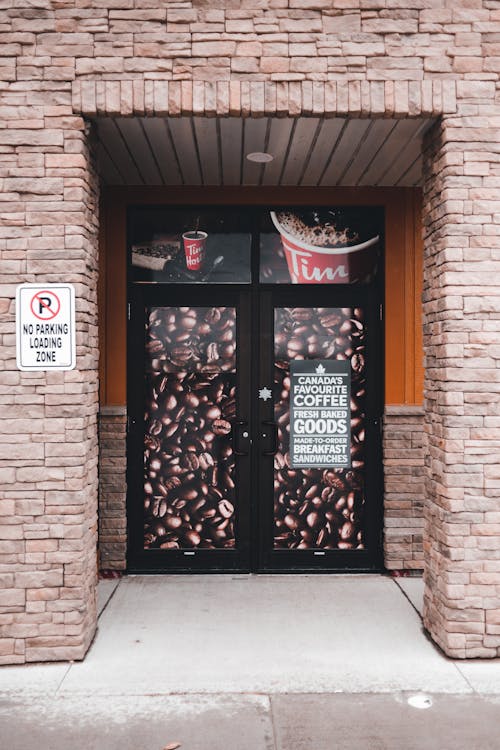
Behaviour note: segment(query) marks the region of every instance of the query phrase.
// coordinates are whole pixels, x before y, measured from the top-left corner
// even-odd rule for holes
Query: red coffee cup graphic
[[[206,242],[207,238],[207,233],[200,231],[192,230],[194,231],[185,232],[182,236],[185,254],[187,269],[193,271],[201,270],[205,259]]]
[[[367,282],[374,276],[377,264],[379,234],[361,242],[350,241],[345,232],[340,233],[340,242],[329,246],[325,233],[319,228],[314,229],[306,227],[302,234],[310,235],[312,240],[317,238],[319,244],[313,244],[302,237],[294,236],[289,229],[284,227],[276,212],[270,212],[271,218],[280,235],[292,283],[297,284],[347,284]],[[304,226],[297,217],[296,224],[304,230]],[[290,212],[286,212],[287,217],[292,217],[292,224],[295,217]]]

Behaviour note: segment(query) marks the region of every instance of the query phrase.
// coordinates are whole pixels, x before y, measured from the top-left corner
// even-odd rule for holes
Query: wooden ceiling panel
[[[322,175],[329,158],[334,150],[338,139],[346,123],[346,120],[339,118],[323,120],[320,124],[320,128],[318,133],[303,174],[301,183],[302,185],[313,186],[317,185]]]
[[[194,126],[194,130],[198,153],[202,174],[203,185],[221,185],[221,180],[219,158],[220,149],[219,148],[216,122],[215,118],[193,117]]]
[[[326,170],[322,176],[320,183],[323,186],[335,185],[342,184],[342,177],[354,159],[363,142],[369,130],[372,121],[363,119],[348,119],[340,137],[337,142],[334,152]]]
[[[102,178],[105,184],[120,185],[126,184],[114,162],[110,156],[102,141],[98,141],[96,150],[97,152],[97,158]]]
[[[395,121],[380,119],[372,121],[368,132],[355,156],[346,171],[341,181],[342,185],[348,185],[353,186],[357,185],[361,177],[367,170],[379,151],[390,135],[395,126]]]
[[[245,158],[247,154],[257,152],[262,152],[266,151],[266,140],[267,130],[269,122],[269,118],[245,118],[243,122],[243,185],[256,185],[261,184],[262,174],[264,168],[263,164],[252,162]]]
[[[222,185],[240,185],[242,167],[241,163],[243,144],[243,120],[240,118],[221,118],[219,121],[219,147],[221,152],[222,170]]]
[[[423,163],[422,155],[420,153],[408,169],[400,178],[397,185],[399,187],[403,186],[407,187],[412,186],[418,186],[421,182]]]
[[[425,123],[419,123],[412,121],[413,126],[414,126],[409,138],[400,153],[393,154],[393,160],[389,164],[377,184],[381,186],[389,186],[396,185],[403,182],[404,175],[418,158],[420,156],[422,148],[421,135]]]
[[[144,184],[143,179],[139,172],[135,163],[130,154],[130,144],[126,145],[114,119],[110,118],[102,118],[97,121],[98,134],[99,138],[113,162],[117,170],[122,176],[126,185],[139,185]]]
[[[288,147],[293,128],[294,122],[293,118],[270,118],[269,136],[267,148],[268,152],[274,155],[274,159],[265,165],[262,182],[265,185],[279,185],[284,163],[287,155]]]
[[[306,117],[298,118],[229,118],[180,117],[176,118],[96,118],[99,141],[98,157],[102,179],[107,184],[146,185],[235,185],[411,186],[420,184],[422,165],[421,155],[423,134],[433,121],[420,118],[394,119],[329,118]],[[250,162],[246,157],[247,153],[264,151],[273,154],[273,161],[263,164]]]
[[[152,149],[145,135],[140,118],[116,118],[116,124],[124,141],[129,147],[130,152],[141,176],[144,184],[157,185],[161,185],[163,181],[156,161],[157,155]]]
[[[358,183],[361,186],[371,186],[378,185],[389,165],[398,161],[401,155],[405,149],[415,130],[415,121],[408,119],[404,120],[397,120],[389,138],[383,143],[365,172],[361,176]]]
[[[182,184],[182,176],[178,166],[177,157],[172,141],[166,120],[162,118],[141,118],[142,126],[150,144],[151,148],[155,155],[156,160],[164,185],[178,185]]]
[[[187,117],[181,117],[179,118],[168,118],[168,125],[178,158],[179,166],[183,176],[183,183],[186,185],[202,185],[202,177],[198,158],[197,145],[194,136],[193,118]]]
[[[296,185],[300,184],[303,173],[308,162],[311,151],[312,150],[320,121],[318,118],[300,118],[295,121],[295,125],[290,142],[286,161],[281,180],[281,185]]]

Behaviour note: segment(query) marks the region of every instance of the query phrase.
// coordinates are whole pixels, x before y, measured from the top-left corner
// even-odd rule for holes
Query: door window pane
[[[277,308],[275,312],[274,335],[275,369],[275,400],[274,415],[278,430],[278,451],[275,456],[274,469],[274,548],[279,549],[325,549],[352,550],[364,548],[364,450],[365,432],[364,428],[366,384],[365,367],[365,337],[364,316],[362,308],[319,308]],[[349,363],[351,387],[350,400],[351,426],[350,468],[293,468],[290,456],[290,360],[336,360]]]
[[[226,549],[235,547],[235,464],[231,440],[232,424],[236,411],[236,311],[234,307],[152,307],[146,310],[146,388],[144,454],[144,548],[165,550],[188,549]]]

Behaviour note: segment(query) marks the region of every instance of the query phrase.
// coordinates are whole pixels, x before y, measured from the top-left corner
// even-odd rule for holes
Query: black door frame
[[[186,300],[196,300],[192,306],[213,307],[223,304],[237,309],[236,325],[237,341],[250,331],[250,290],[242,285],[236,288],[229,285],[167,285],[138,283],[130,289],[129,306],[128,387],[127,494],[128,570],[146,572],[249,572],[251,568],[250,555],[250,477],[251,453],[235,456],[235,470],[237,495],[236,534],[240,542],[236,549],[144,550],[142,499],[144,495],[144,474],[140,457],[144,455],[144,414],[145,392],[144,363],[145,341],[145,312],[148,307],[186,306]],[[248,347],[236,346],[237,390],[237,421],[248,423],[248,431],[252,434],[250,399],[250,352]]]
[[[258,387],[274,382],[274,338],[272,334],[275,307],[363,307],[367,331],[366,379],[369,384],[366,398],[365,445],[370,447],[365,451],[365,550],[273,550],[273,515],[273,456],[264,455],[267,438],[261,439],[254,452],[254,472],[259,478],[259,522],[260,526],[257,569],[263,572],[371,572],[383,570],[382,526],[383,518],[382,496],[383,480],[382,454],[383,366],[382,309],[379,290],[375,286],[307,285],[281,286],[261,285],[261,316],[268,319],[272,332],[264,343],[259,360]],[[262,424],[274,421],[274,399],[266,403],[254,398],[252,402],[259,439],[262,434]]]
[[[384,374],[383,370],[384,350],[382,312],[383,288],[383,263],[375,281],[369,285],[303,285],[261,284],[258,279],[258,227],[261,208],[253,206],[246,209],[255,215],[255,230],[252,243],[252,284],[221,285],[128,283],[129,314],[127,358],[127,486],[127,527],[128,535],[127,568],[130,572],[313,572],[377,572],[384,570],[382,540],[383,504],[382,426]],[[366,525],[368,550],[332,550],[323,555],[308,551],[274,550],[271,543],[273,461],[271,456],[262,456],[262,422],[272,418],[255,396],[255,390],[270,380],[269,370],[273,355],[272,336],[258,358],[249,346],[237,347],[237,369],[240,379],[238,417],[248,422],[253,447],[250,456],[237,457],[241,494],[238,505],[240,540],[240,550],[200,550],[187,555],[184,550],[166,552],[142,549],[142,504],[137,502],[138,492],[143,496],[143,473],[137,457],[143,455],[144,443],[143,419],[144,381],[143,363],[145,334],[144,318],[145,296],[161,306],[189,305],[191,299],[199,306],[217,306],[223,301],[228,306],[239,306],[238,331],[248,330],[251,342],[260,342],[263,317],[275,298],[278,306],[307,306],[302,300],[310,299],[310,306],[340,307],[365,306],[370,323],[368,367],[367,378],[373,384],[367,401],[366,440],[372,447],[366,461],[366,486],[369,490]],[[268,322],[272,325],[273,316],[268,314]],[[250,479],[254,478],[252,491]]]

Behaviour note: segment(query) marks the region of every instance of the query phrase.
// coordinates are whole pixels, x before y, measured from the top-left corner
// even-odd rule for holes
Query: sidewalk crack
[[[420,612],[413,602],[412,601],[404,589],[399,583],[397,578],[396,577],[392,578],[392,579],[395,584],[417,614],[420,620],[423,622],[423,618]]]
[[[271,723],[272,732],[273,750],[278,750],[276,725],[273,707],[272,695],[269,694],[267,697],[268,698],[269,706],[270,719]]]
[[[56,698],[61,688],[63,683],[67,676],[74,662],[70,662],[55,691],[54,696]]]
[[[461,670],[459,664],[455,661],[453,661],[453,664],[459,673],[459,674],[468,686],[473,694],[479,695],[479,693],[474,687],[470,681],[467,677]]]
[[[99,614],[98,613],[97,621],[99,621],[102,616],[103,615],[114,596],[120,585],[122,581],[121,577],[120,579],[118,579],[117,585],[114,587],[112,591]]]

